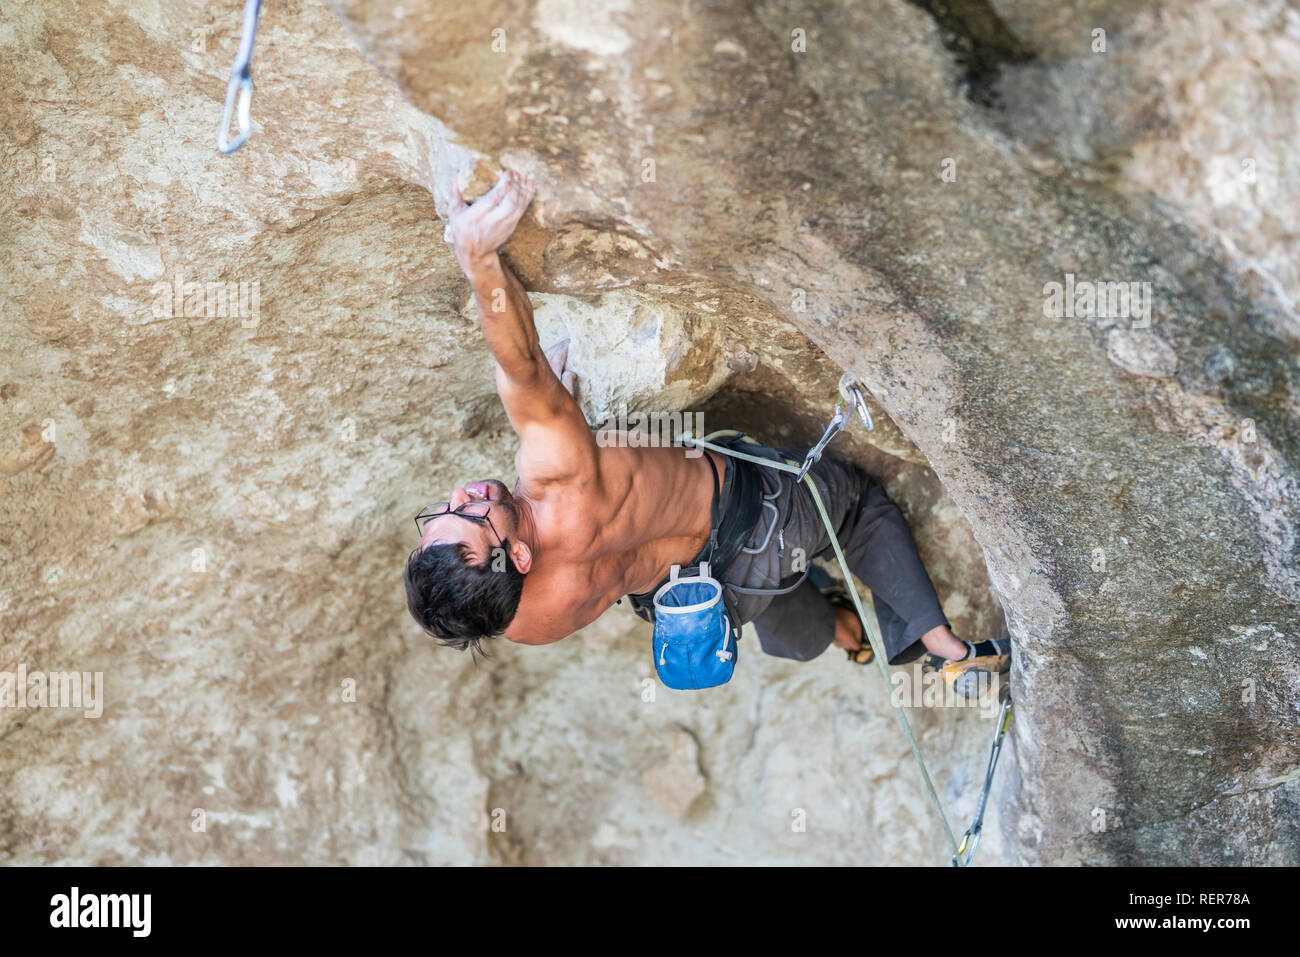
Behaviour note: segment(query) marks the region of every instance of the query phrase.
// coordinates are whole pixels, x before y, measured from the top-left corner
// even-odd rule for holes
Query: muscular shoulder
[[[595,588],[595,584],[575,566],[560,573],[541,576],[526,582],[515,617],[505,631],[504,636],[513,641],[525,644],[547,644],[563,639],[596,620],[613,601]]]
[[[595,474],[553,479],[538,478],[520,473],[520,484],[533,504],[541,538],[554,551],[566,556],[577,550],[586,551],[596,538],[600,538],[614,516],[621,510],[633,491],[636,461],[626,454],[629,449],[600,449],[599,467]]]

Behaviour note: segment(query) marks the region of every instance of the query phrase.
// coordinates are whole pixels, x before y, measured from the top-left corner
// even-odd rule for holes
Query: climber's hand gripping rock
[[[499,248],[512,234],[535,193],[535,183],[512,171],[503,171],[492,189],[473,203],[466,203],[454,176],[449,187],[449,240],[461,268],[472,281],[475,274],[495,259]]]

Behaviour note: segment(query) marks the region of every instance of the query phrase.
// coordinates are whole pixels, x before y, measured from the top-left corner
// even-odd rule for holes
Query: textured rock
[[[655,805],[668,814],[683,816],[688,812],[693,801],[707,790],[707,782],[698,766],[698,744],[688,730],[679,729],[671,735],[667,745],[666,754],[642,773],[641,780],[647,794]]]
[[[1153,334],[1144,330],[1115,328],[1110,330],[1107,337],[1107,356],[1125,371],[1137,376],[1172,376],[1177,368],[1177,356],[1168,344]]]
[[[3,351],[0,666],[105,672],[103,718],[56,710],[0,710],[0,858],[21,862],[937,862],[946,857],[879,681],[828,656],[801,666],[742,649],[737,681],[705,696],[654,688],[644,627],[621,607],[555,647],[498,647],[487,665],[431,649],[405,615],[398,578],[416,508],[465,478],[508,474],[514,444],[491,392],[490,368],[437,214],[456,171],[472,195],[501,164],[536,176],[539,197],[506,251],[535,295],[543,340],[566,337],[592,423],[618,409],[699,409],[707,422],[797,444],[816,437],[841,367],[859,373],[877,400],[878,433],[840,441],[899,497],[958,630],[981,635],[1007,621],[1017,641],[1014,743],[1000,778],[980,859],[1054,863],[1297,862],[1297,452],[1294,209],[1297,21],[1283,4],[1098,4],[718,3],[705,6],[538,1],[479,4],[369,2],[267,6],[255,51],[254,139],[231,158],[212,148],[238,17],[198,1],[145,10],[75,3],[14,5],[0,36],[9,101],[4,111]],[[912,709],[911,716],[955,826],[972,812],[992,721],[976,710]],[[1150,327],[1116,316],[1045,318],[1045,285],[1079,279],[1151,284]],[[1107,28],[1110,54],[1089,49],[1095,25]]]

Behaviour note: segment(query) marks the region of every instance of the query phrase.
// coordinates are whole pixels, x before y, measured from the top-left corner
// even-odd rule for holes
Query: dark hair
[[[491,553],[494,557],[482,565],[471,564],[466,543],[437,544],[413,551],[405,567],[404,578],[409,611],[422,628],[444,645],[483,654],[479,641],[498,636],[507,627],[517,611],[525,576],[513,564],[506,539],[502,544],[505,569],[492,569],[496,550]]]

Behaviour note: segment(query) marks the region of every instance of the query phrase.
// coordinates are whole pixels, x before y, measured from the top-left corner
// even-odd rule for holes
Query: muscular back
[[[593,621],[624,594],[649,590],[666,575],[671,563],[687,564],[709,540],[713,477],[705,456],[688,457],[680,447],[629,448],[612,433],[597,446],[597,481],[584,486],[571,483],[536,483],[530,488],[524,475],[513,494],[529,506],[537,526],[533,568],[526,577],[520,605],[504,636],[520,643],[541,644],[559,640]],[[711,452],[720,480],[725,473],[722,458]]]

